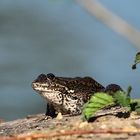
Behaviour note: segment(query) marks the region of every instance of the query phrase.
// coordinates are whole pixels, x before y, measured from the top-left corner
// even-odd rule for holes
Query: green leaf
[[[92,117],[94,117],[94,114],[101,109],[102,109],[108,106],[116,104],[114,102],[114,100],[112,96],[107,94],[107,93],[102,92],[98,92],[97,94],[96,92],[84,106],[83,109],[83,116],[85,120],[88,120]]]
[[[136,62],[140,61],[140,53],[139,51],[136,55],[135,59],[135,63],[138,63]]]
[[[128,86],[127,91],[127,96],[130,97],[130,94],[132,90],[132,87],[130,86]]]
[[[118,104],[123,107],[128,107],[130,110],[130,105],[131,99],[129,94],[131,93],[129,92],[127,93],[123,91],[117,91],[113,96],[116,103],[117,104]]]
[[[104,92],[98,92],[93,95],[88,102],[84,105],[83,110],[83,116],[85,120],[89,120],[91,117],[95,117],[99,115],[96,114],[100,114],[97,112],[104,111],[106,109],[113,109],[111,108],[115,105],[117,105],[123,108],[127,108],[125,109],[130,112],[130,111],[135,110],[136,110],[139,115],[140,113],[140,99],[138,100],[139,99],[135,100],[137,99],[131,99],[130,94],[130,93],[132,89],[132,88],[130,85],[127,90],[127,92],[123,91],[124,90],[120,90],[116,92],[115,92],[111,95],[108,94]],[[117,110],[116,111],[117,113]]]
[[[140,52],[138,52],[135,57],[134,64],[132,65],[132,69],[136,69],[136,66],[139,62],[140,64]]]

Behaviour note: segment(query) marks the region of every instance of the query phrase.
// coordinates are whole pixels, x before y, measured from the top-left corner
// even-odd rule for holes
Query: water
[[[39,74],[51,72],[59,76],[90,76],[94,78],[105,86],[110,83],[115,83],[120,85],[124,88],[128,88],[128,85],[132,85],[133,89],[133,97],[139,97],[139,93],[140,89],[139,84],[140,80],[139,78],[140,70],[132,71],[130,66],[133,62],[135,54],[138,50],[126,40],[115,33],[99,22],[96,18],[89,15],[74,1],[68,1],[60,0],[62,1],[24,0],[25,1],[12,0],[14,1],[6,0],[0,2],[0,118],[7,120],[11,120],[24,117],[30,114],[35,114],[45,112],[46,102],[36,93],[31,89],[31,83]],[[140,4],[138,0],[132,3],[131,1],[123,2],[119,0],[114,2],[103,0],[102,1],[105,5],[113,11],[124,18],[139,29],[140,27],[140,20],[137,18],[139,9],[138,5]]]

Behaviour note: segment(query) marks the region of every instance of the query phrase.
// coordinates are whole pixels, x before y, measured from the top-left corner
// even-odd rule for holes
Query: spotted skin
[[[37,79],[32,82],[32,88],[36,91],[44,98],[47,100],[48,106],[50,106],[51,106],[49,110],[49,107],[48,108],[46,115],[54,116],[51,114],[54,114],[60,112],[63,114],[77,115],[81,114],[84,103],[87,102],[91,95],[95,93],[95,92],[102,91],[105,89],[103,86],[93,79],[89,77],[82,77],[84,78],[78,77],[73,78],[61,77],[57,77],[51,73],[46,75],[44,74],[42,74],[37,77]],[[55,112],[55,113],[51,111],[54,110]]]

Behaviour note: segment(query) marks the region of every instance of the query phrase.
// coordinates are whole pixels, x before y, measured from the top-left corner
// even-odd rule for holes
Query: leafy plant
[[[113,97],[116,103],[117,104],[123,107],[127,107],[130,112],[131,110],[131,109],[130,105],[131,101],[130,97],[128,93],[123,91],[116,91],[118,92],[114,93]]]
[[[102,92],[98,92],[96,93],[92,96],[91,97],[89,101],[84,105],[83,110],[83,116],[84,120],[85,120],[89,121],[88,120],[96,115],[96,111],[97,112],[106,108],[112,108],[114,106],[118,106],[128,108],[126,109],[128,112],[135,111],[140,115],[140,100],[138,99],[131,99],[130,94],[132,88],[129,85],[127,92],[123,91],[120,90],[116,92],[112,95],[107,94],[109,93]]]
[[[104,107],[110,106],[115,104],[114,100],[112,96],[107,94],[103,92],[99,92],[95,93],[85,105],[83,111],[83,115],[85,120],[88,120],[95,115],[93,114],[95,113],[101,109],[106,108]]]
[[[109,107],[111,108],[113,106],[118,105],[118,106],[127,108],[127,112],[136,111],[139,116],[140,114],[140,99],[132,99],[130,95],[132,89],[130,85],[127,90],[127,92],[120,90],[119,89],[116,93],[111,90],[113,92],[110,96],[108,91],[108,93],[104,92],[98,92],[93,95],[88,102],[84,105],[83,110],[83,118],[88,121],[90,118],[94,117],[95,113],[105,108]],[[136,66],[139,62],[140,64],[140,52],[138,52],[135,57],[135,60],[133,66],[132,64],[132,69],[136,69]]]

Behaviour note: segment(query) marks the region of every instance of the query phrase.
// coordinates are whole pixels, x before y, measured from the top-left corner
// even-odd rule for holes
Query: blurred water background
[[[140,68],[134,71],[131,70],[131,65],[133,62],[135,54],[138,50],[128,41],[111,30],[95,18],[90,15],[73,0],[17,0],[2,0],[0,3],[0,118],[7,120],[11,120],[24,117],[30,114],[35,114],[45,112],[46,104],[39,95],[32,90],[31,83],[39,74],[51,72],[59,76],[69,76],[73,77],[78,76],[90,76],[95,78],[99,82],[106,86],[108,83],[115,83],[120,85],[126,89],[130,84],[133,88],[133,97],[139,97],[140,89],[139,82],[140,84]],[[115,1],[109,0],[101,0],[102,3],[109,9],[124,19],[129,23],[139,30],[140,30],[140,20],[139,16],[140,8],[139,9],[140,2],[139,0],[131,1],[125,1],[119,0]]]

